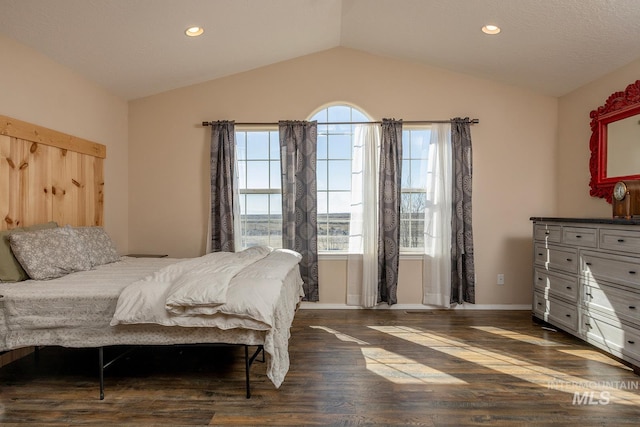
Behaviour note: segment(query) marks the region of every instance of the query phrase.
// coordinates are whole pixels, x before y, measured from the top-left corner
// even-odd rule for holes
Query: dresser
[[[574,335],[630,364],[640,374],[640,220],[573,218],[555,218],[533,217],[533,313],[535,317]]]

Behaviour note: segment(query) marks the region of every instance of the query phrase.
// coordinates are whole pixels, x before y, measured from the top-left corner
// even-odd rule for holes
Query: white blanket
[[[215,253],[170,265],[146,277],[127,286],[120,294],[111,325],[128,324],[155,324],[169,326],[217,328],[223,330],[238,328],[265,332],[264,350],[269,356],[267,360],[267,375],[276,387],[280,386],[289,368],[288,345],[289,331],[297,303],[303,295],[298,266],[302,256],[293,251],[256,247],[237,253]]]
[[[290,270],[299,263],[301,256],[296,252],[284,250],[273,250],[267,247],[254,247],[238,253],[218,252],[170,265],[126,287],[120,295],[111,325],[149,323],[169,326],[235,328],[239,327],[257,330],[268,330],[274,326],[274,312],[284,279]]]
[[[176,277],[171,282],[165,304],[167,310],[176,315],[187,314],[200,307],[216,307],[227,302],[227,295],[230,283],[233,277],[246,267],[269,254],[272,249],[262,246],[250,248],[237,253],[225,252],[210,253],[201,258],[197,265],[190,265],[186,268],[179,263],[174,266],[172,277]]]

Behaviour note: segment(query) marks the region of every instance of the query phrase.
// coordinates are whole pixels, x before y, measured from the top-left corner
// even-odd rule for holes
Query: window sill
[[[332,261],[334,260],[339,261],[347,261],[349,254],[345,252],[336,253],[326,252],[320,252],[318,255],[319,260],[325,261],[323,260]],[[415,252],[409,252],[405,253],[400,253],[400,260],[422,260],[424,256],[423,254]]]

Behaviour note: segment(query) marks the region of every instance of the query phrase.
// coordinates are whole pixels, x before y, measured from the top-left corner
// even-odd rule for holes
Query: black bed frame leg
[[[103,347],[99,347],[98,349],[99,355],[99,373],[100,393],[100,400],[104,400],[104,356]]]
[[[248,345],[245,345],[245,363],[246,385],[246,397],[248,400],[251,396],[250,385],[250,360],[248,350]]]
[[[251,396],[250,385],[250,368],[253,363],[256,359],[261,352],[262,354],[262,362],[266,361],[265,360],[265,354],[263,345],[258,345],[256,351],[249,357],[249,345],[244,345],[245,349],[245,363],[246,385],[246,396],[248,400]]]

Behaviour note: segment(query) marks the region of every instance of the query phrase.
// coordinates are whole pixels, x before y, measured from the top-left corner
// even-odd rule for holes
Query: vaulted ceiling
[[[34,49],[128,100],[248,70],[339,46],[421,63],[531,89],[553,96],[561,96],[640,57],[640,2],[636,0],[0,0],[0,33]],[[184,30],[194,24],[205,28],[204,34],[196,38],[185,37]],[[479,30],[486,24],[497,24],[503,31],[490,37]],[[8,66],[7,58],[3,58],[3,66]]]

